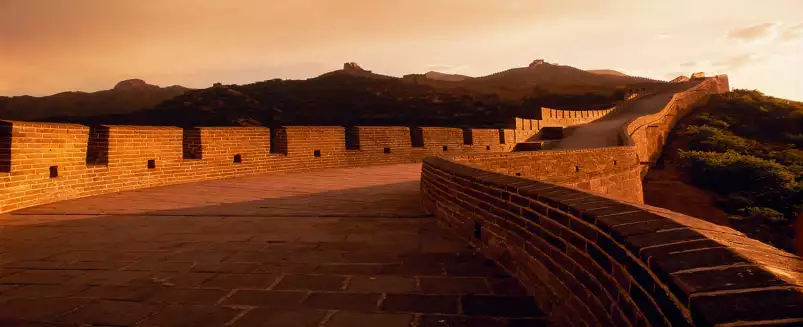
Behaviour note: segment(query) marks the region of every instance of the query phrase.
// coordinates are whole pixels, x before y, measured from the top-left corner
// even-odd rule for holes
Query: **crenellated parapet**
[[[90,126],[71,124],[0,121],[0,213],[35,205],[93,195],[171,184],[265,173],[382,164],[419,162],[423,157],[448,153],[499,152],[510,151],[514,145],[513,129],[470,129],[427,127],[387,127],[289,126],[276,128],[252,127],[205,127],[189,128],[110,125]]]
[[[554,109],[545,107],[541,107],[540,111],[533,117],[528,118],[520,117],[515,117],[514,120],[515,126],[514,126],[516,141],[521,142],[528,140],[539,133],[544,127],[566,127],[584,124],[600,119],[615,111],[617,107],[616,106],[606,109],[580,110],[572,110]]]

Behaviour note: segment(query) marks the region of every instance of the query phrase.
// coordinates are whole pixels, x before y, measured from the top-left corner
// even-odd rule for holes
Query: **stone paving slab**
[[[0,216],[0,326],[382,326],[544,326],[546,321],[516,280],[440,227],[421,210],[418,189],[420,165],[396,165],[392,166],[326,170],[294,174],[276,174],[179,185],[99,196],[50,204]]]

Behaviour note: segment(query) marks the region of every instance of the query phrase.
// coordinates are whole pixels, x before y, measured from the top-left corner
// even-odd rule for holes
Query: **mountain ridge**
[[[54,116],[72,116],[76,117],[91,116],[102,114],[124,114],[152,107],[163,101],[176,97],[191,89],[176,85],[165,87],[161,87],[147,83],[140,79],[128,79],[119,82],[111,89],[92,92],[72,91],[61,92],[46,96],[31,96],[27,95],[6,97],[0,96],[0,119],[21,120],[36,120]]]
[[[304,80],[289,80],[275,79],[240,85],[225,85],[218,83],[209,88],[193,90],[157,87],[138,79],[121,80],[113,89],[86,94],[58,95],[53,98],[67,98],[65,108],[59,108],[59,102],[52,99],[33,112],[38,114],[18,117],[6,117],[0,100],[0,117],[21,120],[36,119],[46,121],[97,124],[173,125],[177,126],[308,125],[400,125],[474,126],[507,124],[513,116],[534,116],[539,114],[541,106],[567,110],[608,108],[623,99],[624,90],[630,85],[645,83],[664,83],[627,76],[601,75],[566,66],[551,64],[539,59],[524,67],[514,68],[482,77],[472,77],[434,72],[405,75],[401,78],[374,73],[353,62],[345,62],[342,68]],[[123,106],[109,98],[114,96],[132,103]],[[74,100],[68,98],[94,98]],[[143,98],[151,100],[143,104]]]

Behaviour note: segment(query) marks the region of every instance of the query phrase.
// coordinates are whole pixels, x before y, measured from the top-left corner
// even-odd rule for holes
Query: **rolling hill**
[[[43,97],[24,96],[4,97],[0,96],[0,119],[19,120],[36,120],[54,116],[84,117],[88,116],[129,113],[152,107],[166,100],[179,96],[190,89],[179,86],[161,87],[148,84],[138,79],[133,79],[118,82],[113,89],[89,93],[83,92],[65,92]]]

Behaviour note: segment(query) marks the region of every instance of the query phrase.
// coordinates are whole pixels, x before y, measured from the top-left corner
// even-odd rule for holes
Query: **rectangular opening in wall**
[[[448,147],[447,145],[443,145],[442,148],[442,149],[444,152],[448,151]]]
[[[486,145],[486,150],[491,150],[491,146],[489,144],[487,147]]]
[[[575,166],[575,171],[578,172],[580,171],[580,167],[579,166]]]
[[[418,127],[411,127],[410,129],[411,145],[413,147],[424,147],[424,144],[423,129],[422,129]]]
[[[58,177],[58,166],[50,166],[49,169],[49,176],[50,178],[54,178]]]
[[[391,148],[387,147],[386,146],[383,150],[384,153],[386,154],[390,154],[391,152]]]
[[[345,142],[346,150],[359,150],[360,148],[359,131],[357,127],[345,127]]]
[[[239,154],[235,154],[233,158],[233,163],[242,163],[242,156]]]
[[[197,128],[183,128],[182,131],[182,143],[183,159],[190,159],[195,160],[202,159],[202,149],[201,130]]]
[[[318,149],[314,150],[314,154],[313,152],[314,157],[321,157],[321,150]]]
[[[281,127],[271,127],[270,130],[270,154],[278,154],[287,155],[287,132],[285,128]]]
[[[505,133],[504,129],[499,129],[499,143],[501,144],[505,144],[506,142],[505,137]]]
[[[482,238],[482,224],[479,222],[475,222],[474,225],[474,238],[478,240],[481,240]]]
[[[11,170],[11,153],[12,131],[12,123],[0,121],[0,173],[9,173]]]
[[[473,145],[473,134],[472,129],[468,128],[464,128],[463,131],[463,143],[466,145]]]
[[[147,168],[150,169],[154,169],[156,168],[156,164],[154,159],[149,159],[147,162]]]
[[[90,165],[108,165],[109,138],[109,128],[106,126],[90,126],[89,133],[86,157],[86,163]]]

